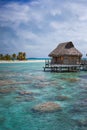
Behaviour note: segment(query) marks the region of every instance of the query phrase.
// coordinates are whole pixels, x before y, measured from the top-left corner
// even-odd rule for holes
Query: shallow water
[[[44,72],[42,67],[44,66],[44,63],[18,63],[20,64],[14,63],[16,64],[0,64],[0,130],[87,130],[87,77],[87,72],[81,72],[75,73],[77,72],[71,73],[56,73]],[[62,110],[60,111],[43,113],[39,113],[32,111],[32,108],[41,103],[45,103],[46,102],[54,102],[59,104],[62,108]],[[29,94],[23,94],[20,92],[32,92]]]

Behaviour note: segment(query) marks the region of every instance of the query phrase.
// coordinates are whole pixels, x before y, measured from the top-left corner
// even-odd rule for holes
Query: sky
[[[28,58],[29,57],[47,57],[50,52],[60,43],[70,41],[72,41],[77,49],[81,52],[82,52],[84,58],[87,52],[87,0],[0,0],[0,53],[7,54],[7,53],[11,54],[16,53],[16,54],[21,51],[26,53]]]

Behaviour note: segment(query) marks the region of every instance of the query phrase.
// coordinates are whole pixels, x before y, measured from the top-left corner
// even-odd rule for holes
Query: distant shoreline
[[[2,60],[1,59],[0,64],[3,63],[32,63],[36,62],[34,63],[39,62],[45,62],[45,60],[22,60],[24,61],[14,60],[15,61],[11,60],[10,61],[4,60]]]

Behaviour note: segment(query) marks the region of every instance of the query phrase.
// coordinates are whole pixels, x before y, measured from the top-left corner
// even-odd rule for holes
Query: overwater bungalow
[[[45,64],[44,70],[49,69],[52,71],[76,71],[80,69],[80,65],[81,61],[82,53],[74,47],[74,44],[70,41],[68,42],[60,43],[49,55],[50,58],[51,56],[51,62],[47,63],[46,61]]]
[[[76,49],[71,41],[69,42],[61,43],[48,55],[51,57],[52,57],[51,63],[54,64],[58,64],[71,65],[75,65],[80,64],[82,55],[81,52]]]

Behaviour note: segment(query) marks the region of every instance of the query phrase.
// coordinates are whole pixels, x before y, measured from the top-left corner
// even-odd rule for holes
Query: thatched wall
[[[80,64],[81,60],[81,58],[77,56],[60,56],[58,57],[53,57],[51,63],[54,64],[71,64],[75,65],[76,64]]]

